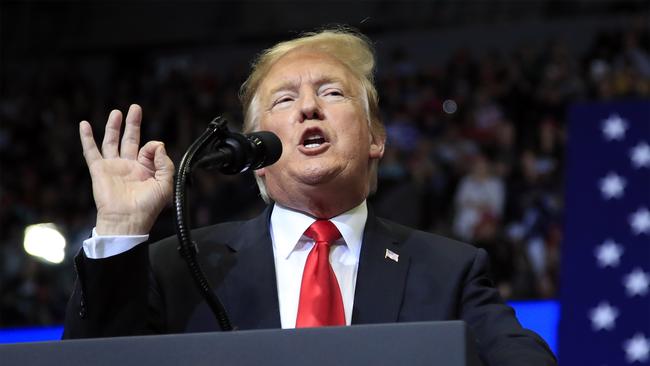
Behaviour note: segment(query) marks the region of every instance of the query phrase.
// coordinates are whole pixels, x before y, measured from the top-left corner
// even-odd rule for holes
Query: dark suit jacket
[[[487,258],[485,251],[465,244],[379,219],[369,210],[360,257],[352,319],[354,324],[462,319],[467,322],[476,337],[478,349],[484,362],[489,365],[555,365],[555,360],[544,341],[532,332],[522,329],[510,307],[504,304],[486,274]],[[177,237],[171,237],[151,245],[140,245],[125,253],[105,259],[87,259],[82,250],[75,260],[78,277],[66,316],[64,338],[70,338],[206,331],[219,329],[214,317],[194,286],[185,264],[177,254]],[[224,223],[195,230],[192,238],[198,243],[200,262],[229,314],[232,324],[239,329],[277,328],[281,327],[272,246],[269,230],[270,207],[258,217],[248,221]],[[387,248],[400,256],[397,262],[384,256]]]

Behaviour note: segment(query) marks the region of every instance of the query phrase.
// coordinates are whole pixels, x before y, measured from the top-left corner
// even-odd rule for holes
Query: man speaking
[[[480,356],[487,365],[555,365],[555,359],[546,345],[536,334],[521,328],[511,308],[504,304],[486,274],[487,256],[482,249],[385,221],[375,216],[365,200],[376,188],[377,165],[384,152],[385,132],[380,120],[377,94],[373,82],[375,60],[371,45],[362,35],[345,30],[328,30],[280,43],[260,54],[241,90],[246,132],[264,129],[275,133],[282,142],[283,154],[277,163],[255,171],[262,197],[270,204],[261,215],[249,221],[224,223],[195,230],[192,235],[198,244],[201,263],[237,329],[281,328],[460,319],[467,323],[475,335]],[[171,201],[174,167],[161,142],[150,141],[140,148],[141,107],[133,104],[126,115],[124,133],[120,140],[121,112],[110,112],[100,152],[88,122],[80,122],[80,132],[84,155],[91,175],[97,211],[97,225],[76,259],[77,281],[67,310],[64,338],[91,337],[218,330],[215,320],[193,284],[184,262],[176,252],[176,237],[148,245],[148,233],[163,207]]]

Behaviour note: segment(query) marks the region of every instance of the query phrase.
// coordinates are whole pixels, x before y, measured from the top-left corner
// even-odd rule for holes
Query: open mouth
[[[303,135],[302,142],[302,146],[308,149],[315,149],[328,142],[328,141],[324,133],[320,129],[314,128],[316,129],[308,129]]]
[[[320,146],[326,142],[325,138],[319,135],[315,135],[304,140],[303,142],[303,146],[307,148],[316,148]]]

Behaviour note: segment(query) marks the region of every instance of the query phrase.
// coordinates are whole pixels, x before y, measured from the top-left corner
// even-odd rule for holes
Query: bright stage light
[[[23,246],[26,252],[31,255],[39,258],[50,263],[59,264],[65,259],[65,251],[66,241],[64,237],[59,231],[55,225],[51,223],[42,223],[33,225],[27,226],[24,233],[24,239]]]

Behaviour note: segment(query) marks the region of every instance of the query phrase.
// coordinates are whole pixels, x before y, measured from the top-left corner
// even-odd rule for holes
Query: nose
[[[313,93],[305,93],[300,99],[299,107],[300,109],[300,122],[304,122],[306,120],[323,120],[323,114],[319,103],[318,96]]]

